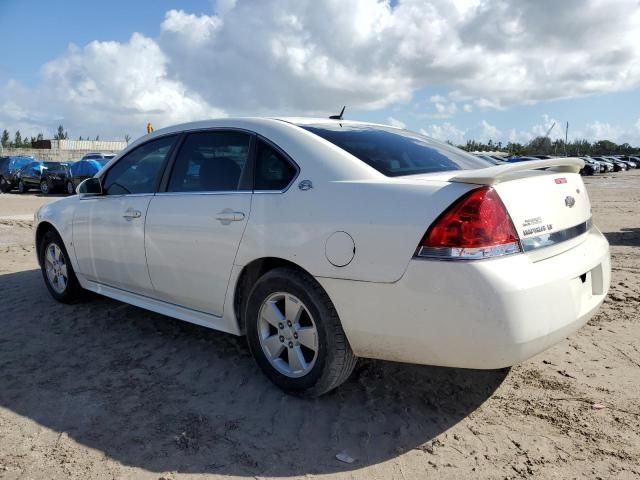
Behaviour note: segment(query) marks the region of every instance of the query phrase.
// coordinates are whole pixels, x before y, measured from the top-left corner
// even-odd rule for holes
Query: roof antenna
[[[346,106],[345,104],[342,109],[339,115],[333,115],[329,117],[329,119],[336,120],[343,120],[343,116]]]

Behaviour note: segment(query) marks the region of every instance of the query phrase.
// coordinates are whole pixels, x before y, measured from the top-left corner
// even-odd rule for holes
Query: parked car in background
[[[624,171],[628,170],[628,165],[624,162],[614,157],[608,156],[603,157],[603,158],[613,164],[614,169],[613,167],[614,172]]]
[[[99,160],[103,159],[110,160],[115,157],[115,154],[103,153],[97,152],[93,152],[91,153],[86,154],[80,159],[83,160]]]
[[[629,157],[616,157],[618,161],[622,162],[627,165],[628,170],[637,168],[637,163]]]
[[[528,161],[539,160],[538,158],[531,156],[516,156],[512,157],[509,157],[505,162],[512,163],[524,162]]]
[[[39,161],[32,161],[22,168],[20,170],[17,174],[17,188],[20,193],[24,193],[33,188],[40,188],[40,182],[43,162]]]
[[[473,155],[477,157],[485,160],[489,162],[494,165],[500,165],[505,163],[506,162],[502,159],[497,159],[494,157],[489,155],[478,153],[474,153]]]
[[[609,246],[605,237],[593,226],[589,196],[578,172],[585,162],[574,157],[495,165],[449,145],[402,129],[345,120],[228,118],[169,127],[138,139],[95,176],[81,183],[77,195],[46,204],[35,213],[36,252],[46,287],[57,301],[70,302],[85,289],[176,318],[237,335],[247,335],[249,347],[262,371],[284,391],[311,396],[321,395],[347,380],[359,357],[463,368],[492,369],[514,365],[552,346],[583,326],[595,314],[606,296],[610,282]]]
[[[67,183],[70,178],[69,168],[72,162],[62,162],[58,163],[52,162],[46,162],[43,166],[40,183],[40,190],[44,195],[58,191],[65,191],[67,187]]]
[[[99,158],[97,159],[87,159],[78,161],[72,164],[69,171],[69,177],[66,183],[66,190],[69,195],[74,194],[78,185],[83,181],[94,176],[96,174],[110,161],[106,158]]]
[[[601,173],[602,166],[598,162],[594,160],[589,157],[580,157],[585,161],[585,165],[580,172],[583,175],[593,175]]]
[[[8,156],[6,157],[0,157],[0,191],[6,193],[18,186],[18,178],[20,170],[30,163],[36,160],[30,156]]]
[[[606,160],[602,157],[596,156],[598,157],[591,157],[594,161],[598,162],[601,166],[601,173],[609,172],[613,172],[614,170],[614,164]]]

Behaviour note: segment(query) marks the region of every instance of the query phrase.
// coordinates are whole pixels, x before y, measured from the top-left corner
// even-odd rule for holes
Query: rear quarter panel
[[[283,258],[299,265],[315,276],[358,280],[372,282],[394,282],[401,278],[421,239],[428,227],[449,204],[474,186],[450,183],[386,179],[378,181],[337,181],[319,182],[303,168],[298,180],[311,179],[315,188],[307,191],[299,190],[296,183],[284,194],[254,194],[250,218],[236,260],[237,265],[245,265],[256,258],[267,257]],[[347,232],[355,242],[355,254],[352,261],[344,267],[336,267],[329,262],[325,253],[326,242],[330,235],[340,231]]]

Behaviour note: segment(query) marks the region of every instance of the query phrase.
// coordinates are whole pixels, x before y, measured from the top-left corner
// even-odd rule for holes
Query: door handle
[[[216,220],[220,221],[222,224],[227,225],[235,221],[240,221],[244,220],[245,216],[244,212],[239,212],[227,210],[223,210],[225,211],[219,212],[216,216]]]
[[[130,220],[135,218],[139,218],[141,217],[141,213],[139,210],[135,210],[131,208],[129,208],[124,212],[123,216],[126,220]]]

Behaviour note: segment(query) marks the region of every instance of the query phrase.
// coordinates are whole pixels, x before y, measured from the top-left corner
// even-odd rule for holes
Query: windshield
[[[456,170],[488,168],[492,163],[480,158],[475,157],[457,148],[436,141],[416,133],[383,126],[344,124],[334,124],[300,125],[300,127],[321,137],[346,151],[383,174],[390,177]]]

